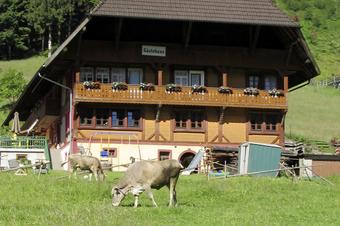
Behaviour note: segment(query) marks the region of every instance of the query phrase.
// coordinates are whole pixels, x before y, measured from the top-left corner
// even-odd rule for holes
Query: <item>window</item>
[[[203,120],[204,116],[202,111],[181,111],[179,112],[175,112],[175,130],[185,130],[202,131],[203,129]]]
[[[81,67],[80,70],[80,80],[81,82],[88,81],[93,81],[94,79],[94,71],[92,67]]]
[[[184,86],[188,86],[189,84],[189,75],[188,71],[186,71],[176,70],[175,73],[175,83],[178,85]]]
[[[256,73],[254,75],[254,73],[248,76],[248,82],[247,86],[250,87],[261,89],[269,90],[270,89],[277,88],[277,76],[273,75],[269,75],[261,76]]]
[[[95,109],[86,108],[78,110],[79,118],[79,127],[90,127],[105,128],[122,129],[139,129],[141,125],[141,114],[140,110],[120,109],[113,109],[99,108]]]
[[[125,116],[123,115],[125,115],[124,110],[112,110],[112,127],[124,127],[124,120]]]
[[[139,110],[134,110],[120,109],[118,110],[112,110],[112,127],[118,127],[125,128],[123,127],[134,128],[138,128],[140,127],[140,123],[141,115]]]
[[[191,71],[189,72],[190,76],[190,81],[191,79],[190,84],[193,85],[204,85],[204,71]]]
[[[265,76],[264,84],[264,88],[265,90],[269,90],[275,88],[277,88],[277,78],[275,76],[271,75],[267,76]]]
[[[159,161],[161,161],[171,159],[171,150],[159,150],[159,159],[158,157]]]
[[[112,82],[124,82],[126,81],[125,76],[126,78],[126,73],[125,68],[112,68],[111,71],[111,78]]]
[[[280,124],[280,114],[276,113],[251,113],[250,116],[250,130],[254,132],[266,133],[271,132],[277,132],[278,128],[278,124]]]
[[[96,81],[100,82],[101,83],[109,83],[109,68],[98,67],[96,70]]]
[[[103,157],[106,157],[113,158],[117,157],[117,149],[115,148],[103,148],[103,149],[100,154],[102,158]]]
[[[143,70],[140,68],[129,68],[128,71],[128,83],[131,84],[140,84],[142,82]]]
[[[203,85],[204,85],[204,71],[194,71],[180,70],[176,70],[174,71],[175,83],[182,86]]]
[[[248,86],[254,88],[260,88],[259,85],[259,76],[255,75],[251,75],[247,78],[249,79],[248,84],[249,82]]]
[[[79,113],[80,123],[81,126],[90,126],[92,125],[93,111],[92,109],[79,109]]]
[[[109,118],[109,110],[107,109],[96,109],[96,126],[101,127],[108,127],[109,125],[108,126]]]

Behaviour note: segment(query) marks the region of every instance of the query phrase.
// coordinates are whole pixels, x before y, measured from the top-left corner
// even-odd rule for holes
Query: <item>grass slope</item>
[[[0,61],[0,75],[10,69],[14,69],[20,72],[23,72],[24,76],[24,78],[28,81],[30,80],[47,58],[43,56],[35,56],[30,58],[18,60],[2,61]]]
[[[121,207],[115,208],[111,206],[110,192],[114,178],[118,178],[118,174],[109,174],[109,178],[103,183],[90,182],[82,180],[57,180],[61,172],[50,175],[43,175],[38,181],[37,176],[31,175],[24,177],[19,177],[12,174],[0,174],[0,180],[7,183],[2,183],[0,194],[0,225],[137,225],[287,225],[340,225],[338,210],[340,206],[340,177],[330,178],[337,186],[330,186],[318,181],[301,181],[294,183],[289,179],[253,178],[236,178],[225,180],[219,180],[207,181],[206,176],[196,175],[180,178],[177,186],[178,202],[178,208],[170,208],[166,207],[168,200],[168,192],[167,187],[153,193],[160,208],[153,208],[149,199],[143,194],[140,201],[141,206],[137,209],[132,209],[133,199],[130,194],[123,202]]]
[[[290,135],[308,138],[311,139],[323,140],[329,142],[334,137],[340,138],[340,90],[329,88],[319,88],[312,86],[309,86],[299,89],[289,94],[288,99],[289,106],[285,126],[286,135]]]

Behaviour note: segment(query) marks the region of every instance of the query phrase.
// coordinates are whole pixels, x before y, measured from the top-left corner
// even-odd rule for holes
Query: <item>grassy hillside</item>
[[[325,79],[333,74],[340,75],[340,38],[339,34],[340,28],[340,0],[276,0],[278,6],[290,15],[298,18],[302,27],[302,30],[312,52],[321,70],[321,75],[316,79]]]
[[[154,197],[159,207],[153,208],[150,200],[142,193],[140,200],[141,207],[136,209],[132,208],[133,200],[130,194],[122,203],[122,207],[113,208],[111,204],[110,192],[114,182],[120,175],[110,173],[106,181],[101,183],[79,180],[57,179],[60,175],[65,175],[60,172],[54,172],[49,175],[42,175],[39,180],[34,174],[24,177],[15,176],[11,174],[0,174],[0,181],[7,181],[1,185],[0,194],[0,225],[137,225],[272,225],[339,225],[340,191],[340,177],[329,178],[337,186],[330,186],[320,180],[292,182],[289,178],[252,178],[246,177],[223,180],[223,179],[207,181],[206,177],[202,175],[183,176],[179,178],[177,188],[178,208],[168,208],[168,188],[154,191]]]
[[[308,86],[301,89],[299,89],[289,94],[288,100],[289,106],[286,121],[286,135],[291,136],[295,136],[326,141],[330,141],[334,137],[340,138],[340,91],[332,88],[317,88],[312,86]]]
[[[0,75],[10,69],[15,69],[15,70],[23,72],[23,74],[26,80],[30,80],[32,77],[43,63],[46,59],[46,57],[42,56],[35,56],[30,58],[18,60],[2,61],[0,61]]]

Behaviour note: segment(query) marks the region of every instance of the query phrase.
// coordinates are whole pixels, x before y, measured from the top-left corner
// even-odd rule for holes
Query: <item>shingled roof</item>
[[[300,25],[293,21],[285,14],[277,8],[271,0],[103,0],[102,5],[97,8],[91,15],[98,16],[131,17],[136,18],[164,19],[173,20],[183,20],[209,22],[247,24],[267,25],[293,27],[297,27]]]

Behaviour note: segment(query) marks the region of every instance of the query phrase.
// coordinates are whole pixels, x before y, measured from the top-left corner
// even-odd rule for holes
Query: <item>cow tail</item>
[[[68,160],[64,162],[60,165],[63,167],[67,162],[68,164]]]

